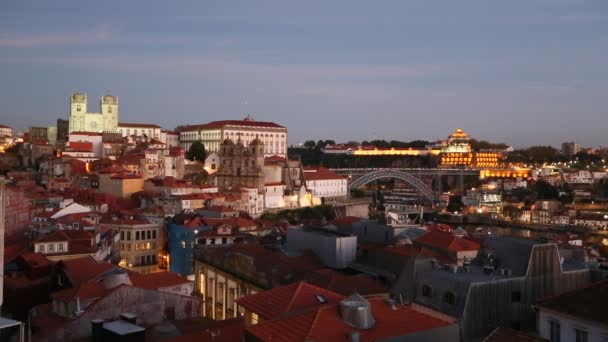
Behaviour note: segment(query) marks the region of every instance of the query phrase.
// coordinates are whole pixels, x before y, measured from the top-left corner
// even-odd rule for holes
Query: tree
[[[191,161],[195,161],[204,162],[207,156],[207,154],[204,145],[199,141],[195,141],[190,147],[187,153],[186,154],[186,159],[190,160]]]
[[[314,150],[316,146],[316,144],[313,140],[309,140],[304,143],[304,147],[310,150]]]

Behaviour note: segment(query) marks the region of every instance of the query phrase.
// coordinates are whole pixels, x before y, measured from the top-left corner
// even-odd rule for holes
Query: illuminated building
[[[498,168],[500,161],[503,157],[502,152],[490,150],[473,151],[470,144],[470,136],[462,131],[459,127],[455,132],[450,135],[442,144],[440,156],[440,166],[445,166],[452,167],[456,166],[476,168]]]

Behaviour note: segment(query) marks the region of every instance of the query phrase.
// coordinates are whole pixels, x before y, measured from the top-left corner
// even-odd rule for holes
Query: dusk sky
[[[518,147],[536,144],[557,145],[566,140],[575,140],[585,146],[608,146],[608,111],[608,0],[524,0],[316,1],[228,1],[61,1],[1,0],[0,5],[0,122],[22,130],[30,126],[52,126],[58,117],[67,118],[70,94],[78,89],[89,94],[89,111],[98,111],[99,98],[107,91],[119,97],[120,121],[156,123],[166,128],[223,119],[240,119],[251,113],[256,120],[276,122],[288,127],[290,144],[310,139],[367,140],[376,138],[390,140],[441,139],[459,126],[476,138],[504,142]]]

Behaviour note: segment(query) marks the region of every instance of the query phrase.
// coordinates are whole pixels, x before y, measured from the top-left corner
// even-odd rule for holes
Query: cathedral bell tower
[[[82,131],[84,130],[86,111],[87,113],[87,96],[83,93],[77,92],[71,95],[70,102],[69,129],[70,133],[74,131]]]

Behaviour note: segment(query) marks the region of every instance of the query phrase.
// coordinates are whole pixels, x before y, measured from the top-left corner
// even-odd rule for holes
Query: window
[[[55,250],[55,245],[53,244],[49,244],[47,247],[47,249],[49,253],[53,253]]]
[[[252,313],[251,320],[251,324],[253,325],[258,324],[259,320],[259,318],[257,314],[256,313]]]
[[[443,297],[443,301],[448,304],[453,305],[455,304],[455,295],[451,292],[446,292]]]
[[[553,342],[561,342],[561,330],[559,322],[555,321],[551,321],[549,322],[550,326],[550,341]]]
[[[432,295],[432,291],[431,287],[427,285],[423,285],[422,288],[422,295],[425,297],[431,297]]]
[[[158,231],[154,230],[152,232],[152,239],[156,239],[157,237],[157,232]]]
[[[42,245],[38,245],[38,252],[43,253],[45,252],[45,245],[41,244]]]
[[[140,240],[140,231],[136,231],[135,238],[136,240]]]
[[[145,259],[146,257],[145,256],[141,256],[140,259],[140,265],[145,265],[146,259]]]
[[[64,250],[64,245],[65,244],[62,243],[58,244],[58,250],[59,252],[63,252]]]
[[[121,240],[124,240],[125,238],[125,234],[124,233],[126,232],[122,231],[121,230],[120,236]]]
[[[152,237],[152,231],[150,230],[148,230],[146,234],[147,235],[146,237],[147,239],[151,239]]]
[[[131,232],[129,232],[131,231],[127,232],[127,240],[131,240]]]
[[[183,240],[181,242],[182,249],[183,247],[185,250],[186,246],[186,242],[187,241]]]
[[[519,291],[513,291],[512,294],[512,303],[517,303],[521,302],[521,292]]]
[[[578,342],[588,342],[588,333],[587,331],[575,328],[575,341]]]

